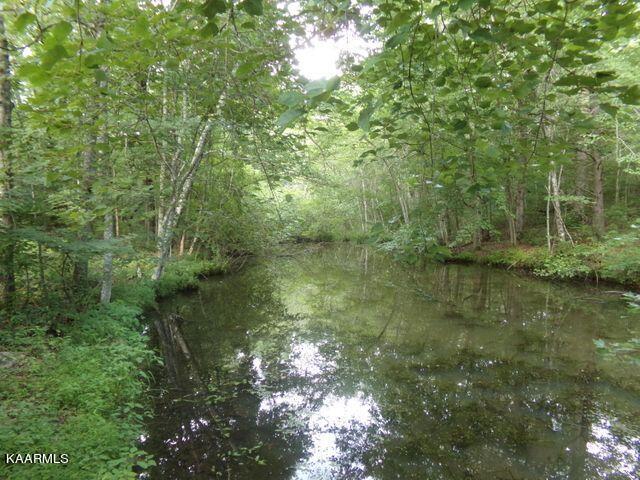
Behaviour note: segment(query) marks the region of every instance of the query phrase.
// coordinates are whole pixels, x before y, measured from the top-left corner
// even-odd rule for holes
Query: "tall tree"
[[[12,237],[13,221],[11,212],[12,166],[11,150],[12,128],[12,111],[13,107],[12,96],[11,69],[9,43],[7,37],[4,16],[0,11],[0,214],[1,228],[0,232],[4,238],[0,239],[0,285],[2,297],[8,307],[13,305],[16,288],[14,262],[15,245]]]

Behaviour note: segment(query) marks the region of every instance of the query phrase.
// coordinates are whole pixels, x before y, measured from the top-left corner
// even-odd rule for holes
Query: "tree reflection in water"
[[[597,355],[593,340],[627,341],[632,335],[633,323],[622,301],[595,289],[554,284],[486,268],[452,265],[430,265],[421,270],[405,268],[363,247],[335,246],[256,262],[239,273],[205,282],[199,293],[166,300],[156,321],[156,338],[165,359],[164,368],[155,373],[154,413],[144,447],[157,456],[152,478],[280,478],[287,479],[468,478],[637,478],[640,459],[639,375],[631,365]]]

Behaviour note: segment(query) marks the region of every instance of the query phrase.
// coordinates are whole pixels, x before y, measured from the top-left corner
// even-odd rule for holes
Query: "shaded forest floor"
[[[150,260],[125,265],[114,285],[114,301],[106,306],[88,302],[71,308],[58,298],[24,308],[5,321],[0,333],[0,434],[5,452],[53,452],[69,454],[69,462],[62,468],[55,464],[0,465],[0,478],[24,479],[111,478],[118,479],[135,478],[135,470],[142,471],[154,461],[136,447],[147,408],[144,400],[148,382],[145,371],[150,362],[160,361],[149,347],[140,319],[144,310],[153,306],[156,298],[196,287],[201,277],[226,271],[227,261],[197,261],[185,259],[170,263],[165,275],[157,285],[137,277],[142,272],[147,279],[154,263]]]

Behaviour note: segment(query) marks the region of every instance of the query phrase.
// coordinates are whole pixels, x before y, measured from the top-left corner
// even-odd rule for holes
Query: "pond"
[[[148,423],[142,447],[155,456],[157,465],[148,475],[153,479],[443,479],[638,478],[640,474],[640,368],[624,358],[603,355],[597,345],[627,341],[637,335],[639,321],[617,294],[604,288],[547,282],[481,266],[430,264],[423,268],[406,267],[372,248],[344,244],[293,248],[285,254],[253,260],[238,272],[204,281],[199,291],[164,300],[150,330],[165,363],[153,370],[153,417]]]

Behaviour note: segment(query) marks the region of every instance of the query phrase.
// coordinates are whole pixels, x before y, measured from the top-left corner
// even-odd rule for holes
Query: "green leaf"
[[[107,80],[107,76],[103,69],[96,69],[94,72],[95,79],[99,82],[106,82]]]
[[[281,93],[278,99],[278,102],[289,107],[293,107],[301,104],[304,100],[304,96],[300,92],[290,91]]]
[[[394,35],[387,40],[385,44],[385,48],[389,48],[390,49],[394,48],[404,42],[408,37],[409,31],[404,31]]]
[[[240,3],[240,7],[244,9],[248,13],[253,16],[259,16],[263,14],[263,5],[262,0],[245,0]]]
[[[517,33],[524,34],[528,33],[534,30],[535,29],[535,25],[521,20],[515,20],[510,26],[510,27],[513,31]]]
[[[96,43],[97,47],[105,51],[111,51],[115,46],[113,42],[109,36],[107,32],[103,32],[103,33],[98,39]]]
[[[411,16],[408,11],[402,11],[395,15],[389,26],[389,30],[393,31],[400,27],[409,23]]]
[[[374,106],[370,105],[362,110],[359,115],[358,120],[358,127],[364,131],[369,131],[370,119],[375,109]]]
[[[603,85],[601,84],[607,83],[614,80],[616,77],[617,79],[617,74],[613,71],[597,71],[595,75],[595,80],[598,85]]]
[[[458,119],[454,121],[452,125],[454,130],[461,130],[467,127],[468,122],[464,119]]]
[[[477,42],[493,42],[494,39],[490,31],[486,28],[479,27],[471,33],[469,35],[470,38]]]
[[[635,105],[640,104],[640,86],[636,85],[627,88],[623,93],[619,95],[619,99],[626,104]]]
[[[55,24],[51,29],[51,31],[55,39],[59,42],[65,41],[73,28],[70,22],[62,21]]]
[[[561,78],[557,81],[555,83],[556,86],[574,86],[578,87],[591,86],[595,86],[597,83],[595,78],[590,76],[573,74],[568,74]]]
[[[52,68],[58,61],[64,58],[68,58],[70,56],[65,48],[61,45],[55,45],[54,47],[48,50],[43,54],[42,59],[42,67],[48,70]]]
[[[33,63],[25,63],[20,66],[18,70],[18,75],[21,77],[27,78],[33,85],[38,86],[44,84],[50,77],[47,71],[40,65]]]
[[[332,77],[334,78],[328,79],[315,80],[307,83],[304,88],[307,93],[307,96],[312,98],[334,90],[338,87],[340,82],[339,77]]]
[[[210,21],[199,31],[199,35],[204,38],[211,36],[216,36],[219,32],[219,28],[215,22],[214,21]]]
[[[344,127],[349,131],[354,131],[358,129],[359,128],[357,123],[355,122],[350,122]]]
[[[492,85],[492,81],[490,77],[486,76],[481,76],[476,79],[475,84],[478,88],[487,88],[491,86]]]
[[[27,27],[32,23],[33,23],[38,19],[35,15],[29,12],[25,12],[17,17],[13,24],[15,29],[20,33],[24,32]]]
[[[236,76],[241,77],[239,78],[245,77],[249,74],[257,67],[257,63],[254,61],[248,61],[238,66],[236,70]]]
[[[89,68],[98,68],[103,62],[103,58],[101,55],[97,54],[89,54],[84,57],[84,65]]]
[[[600,103],[600,108],[606,113],[612,117],[614,117],[617,115],[618,107],[614,106],[609,103]]]
[[[291,109],[286,111],[278,118],[277,123],[282,129],[304,114],[304,110],[299,108]]]
[[[223,13],[227,10],[227,6],[225,0],[206,0],[200,8],[201,13],[205,16],[211,21],[214,19],[217,14]]]
[[[147,18],[145,14],[138,16],[133,26],[132,31],[137,35],[145,37],[149,32],[149,23]]]
[[[466,10],[471,9],[476,2],[478,0],[459,0],[457,5],[460,10]]]

